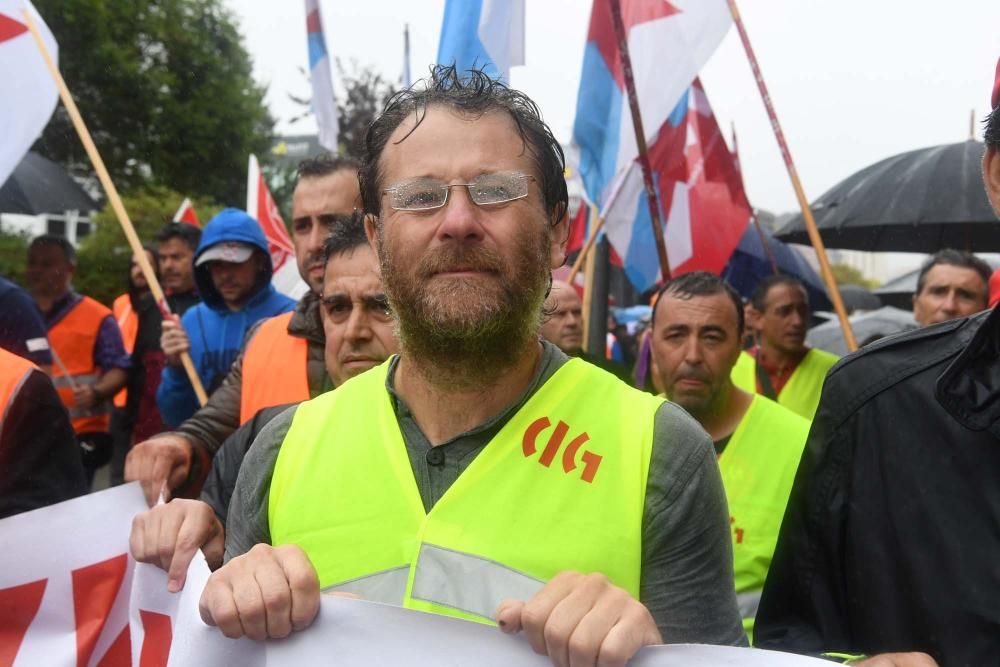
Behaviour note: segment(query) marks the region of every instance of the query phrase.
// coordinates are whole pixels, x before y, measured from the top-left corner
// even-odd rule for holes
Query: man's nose
[[[443,217],[437,231],[440,237],[461,241],[472,241],[481,240],[483,236],[482,221],[483,210],[472,201],[467,187],[456,186],[450,188],[446,204],[443,208]]]
[[[350,341],[362,341],[370,339],[372,335],[370,316],[364,308],[359,308],[355,307],[352,311],[346,323],[345,338]]]
[[[941,310],[950,314],[957,313],[959,307],[957,295],[955,291],[949,291],[944,298],[941,305]]]
[[[312,225],[308,235],[308,243],[307,252],[312,255],[322,252],[325,243],[330,234],[330,230],[326,225],[322,224],[317,221]]]

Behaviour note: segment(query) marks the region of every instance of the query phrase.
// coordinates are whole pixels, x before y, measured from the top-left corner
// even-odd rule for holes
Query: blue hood
[[[222,242],[236,241],[249,244],[261,250],[266,258],[266,269],[260,272],[256,285],[255,296],[270,284],[273,268],[266,238],[259,224],[244,211],[233,208],[225,208],[210,220],[203,230],[200,243],[193,259],[195,265],[200,256],[210,247]],[[224,301],[214,286],[208,268],[208,264],[194,267],[194,280],[202,300],[213,309],[225,309]]]

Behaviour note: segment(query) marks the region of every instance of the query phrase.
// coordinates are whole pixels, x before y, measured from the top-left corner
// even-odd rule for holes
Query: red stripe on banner
[[[98,663],[96,667],[131,667],[131,646],[130,627],[126,624],[115,640]]]
[[[144,635],[139,663],[140,667],[166,667],[172,641],[172,631],[171,620],[169,616],[159,613],[144,610],[140,610],[140,615],[143,625]]]
[[[14,38],[28,31],[27,27],[23,24],[15,20],[4,14],[0,14],[0,43]]]
[[[123,581],[128,560],[126,553],[101,562],[72,571],[74,607],[76,623],[77,667],[86,667],[89,663],[92,654],[106,622]]]
[[[37,613],[48,581],[44,579],[1,590],[0,591],[0,667],[8,667],[13,664],[25,635]]]
[[[307,32],[312,33],[322,33],[320,19],[319,10],[311,10],[307,16]]]

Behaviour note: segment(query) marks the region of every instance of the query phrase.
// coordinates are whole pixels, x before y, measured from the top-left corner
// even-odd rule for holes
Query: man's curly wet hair
[[[514,122],[526,149],[534,160],[546,210],[559,220],[568,208],[568,194],[564,175],[565,159],[560,145],[544,121],[536,104],[524,94],[491,77],[478,69],[470,69],[460,75],[455,66],[436,65],[431,68],[429,77],[398,93],[388,100],[383,111],[369,127],[365,140],[365,154],[359,176],[365,214],[381,215],[381,192],[385,188],[381,166],[381,156],[392,134],[406,118],[412,116],[415,121],[412,131],[422,122],[430,106],[441,106],[474,117],[496,112],[508,114]],[[408,134],[398,141],[405,141]]]

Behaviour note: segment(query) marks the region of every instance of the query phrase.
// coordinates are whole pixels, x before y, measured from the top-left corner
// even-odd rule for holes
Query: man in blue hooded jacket
[[[201,241],[193,259],[195,282],[203,302],[189,309],[180,321],[164,320],[161,344],[168,361],[157,394],[157,402],[164,421],[174,427],[192,415],[199,408],[196,396],[180,362],[181,352],[189,352],[203,385],[210,394],[227,374],[248,329],[258,321],[293,310],[296,302],[275,290],[271,283],[273,269],[266,239],[258,223],[243,211],[227,208],[214,217],[204,228]]]

